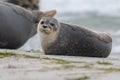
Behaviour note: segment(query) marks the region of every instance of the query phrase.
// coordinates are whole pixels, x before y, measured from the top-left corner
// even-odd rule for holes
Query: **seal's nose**
[[[43,28],[47,28],[47,26],[45,25],[43,25]]]

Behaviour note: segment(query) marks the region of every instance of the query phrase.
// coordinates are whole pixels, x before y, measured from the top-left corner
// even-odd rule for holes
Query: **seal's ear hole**
[[[43,17],[51,17],[55,16],[57,12],[55,11],[57,10],[50,10],[52,11],[48,11],[43,14]]]

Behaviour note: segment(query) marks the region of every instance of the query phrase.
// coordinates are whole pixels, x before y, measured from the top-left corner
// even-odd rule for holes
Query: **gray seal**
[[[55,15],[56,12],[54,10],[52,11],[44,12],[44,13],[40,11],[30,11],[23,8],[19,6],[14,5],[9,3],[3,2],[0,1],[0,48],[11,49],[16,49],[22,46],[26,41],[37,33],[37,26],[40,19],[44,16],[51,16],[51,17]]]
[[[75,25],[68,24],[57,22],[59,21],[54,18],[50,17],[46,17],[42,18],[38,25],[38,32],[40,36],[41,45],[45,53],[45,54],[52,55],[63,55],[74,56],[78,56],[95,57],[99,57],[104,58],[108,56],[110,54],[112,46],[112,40],[111,36],[107,33],[103,32],[99,32],[79,26]]]

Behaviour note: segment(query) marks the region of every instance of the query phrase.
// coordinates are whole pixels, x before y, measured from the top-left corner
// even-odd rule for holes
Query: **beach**
[[[120,9],[120,1],[106,0],[75,0],[71,0],[67,1],[63,0],[58,0],[52,1],[46,0],[42,0],[40,4],[41,11],[46,11],[54,9],[57,10],[57,14],[56,14],[55,18],[61,22],[77,25],[98,31],[105,32],[109,33],[111,36],[113,41],[112,44],[112,50],[109,56],[110,57],[104,58],[86,57],[78,56],[65,56],[49,55],[45,55],[41,47],[39,34],[37,34],[31,38],[20,48],[16,50],[2,49],[0,49],[0,80],[120,80],[120,29],[120,13],[119,15]]]
[[[28,52],[19,50],[9,50],[1,49],[0,52],[0,72],[0,80],[119,80],[120,68],[120,59],[118,58],[110,58],[112,57],[104,58],[85,57],[84,57],[76,56],[78,57],[72,56],[61,56],[51,55],[53,56],[48,55],[44,55],[44,53],[43,52],[35,51]]]

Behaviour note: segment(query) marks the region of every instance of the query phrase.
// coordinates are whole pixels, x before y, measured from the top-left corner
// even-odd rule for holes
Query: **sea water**
[[[113,57],[119,57],[120,59],[120,0],[42,0],[40,4],[41,10],[46,11],[54,9],[58,12],[56,16],[55,16],[59,21],[68,23],[73,24],[75,24],[80,25],[84,27],[84,26],[89,28],[92,29],[99,31],[107,32],[111,34],[113,39],[113,46],[112,51],[110,56]],[[42,50],[40,45],[39,45],[40,43],[38,34],[37,34],[26,43],[21,49],[28,50],[34,49],[35,50]]]

